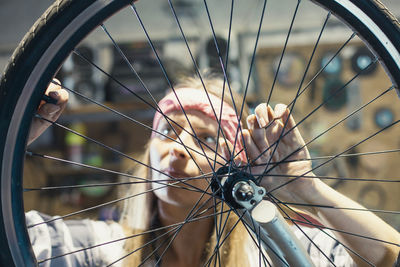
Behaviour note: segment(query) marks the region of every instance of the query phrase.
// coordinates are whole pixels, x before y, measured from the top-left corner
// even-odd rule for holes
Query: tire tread
[[[75,0],[58,0],[50,6],[44,13],[35,23],[25,35],[17,47],[14,51],[7,65],[4,70],[0,83],[1,84],[7,82],[8,74],[13,72],[12,70],[15,66],[17,61],[23,56],[28,47],[32,46],[32,41],[36,36],[40,35],[43,30],[46,30],[46,25],[47,25],[57,18],[58,14],[67,8]]]

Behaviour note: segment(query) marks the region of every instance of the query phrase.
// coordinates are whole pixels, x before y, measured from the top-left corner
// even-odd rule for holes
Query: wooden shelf
[[[84,122],[109,122],[122,120],[127,119],[122,116],[105,108],[95,104],[89,104],[87,105],[82,105],[78,107],[70,108],[66,109],[65,111],[59,119],[59,123]],[[136,120],[145,121],[151,120],[154,115],[155,110],[148,105],[142,102],[112,103],[107,103],[102,103],[109,108],[121,113]]]
[[[44,169],[43,170],[46,175],[53,176],[72,176],[79,175],[98,174],[117,175],[111,173],[100,170],[74,165],[70,165],[62,163],[59,163],[53,164],[49,161],[48,163],[44,165]],[[121,167],[121,163],[106,163],[99,166],[92,166],[95,167],[120,172]]]

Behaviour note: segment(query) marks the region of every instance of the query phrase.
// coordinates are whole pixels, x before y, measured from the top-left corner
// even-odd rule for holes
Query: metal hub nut
[[[239,186],[235,193],[236,198],[241,201],[248,201],[254,197],[254,189],[246,182],[242,182],[242,181],[238,183],[239,185]]]

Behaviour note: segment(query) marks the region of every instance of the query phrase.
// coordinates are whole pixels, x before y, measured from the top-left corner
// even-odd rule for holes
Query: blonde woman
[[[220,264],[224,266],[259,266],[259,260],[268,265],[268,256],[260,257],[255,243],[233,213],[227,213],[227,205],[216,204],[210,195],[209,180],[213,169],[233,160],[235,165],[244,166],[248,160],[256,160],[250,171],[254,174],[261,174],[271,156],[268,152],[259,157],[262,152],[277,140],[286,122],[288,130],[296,125],[285,105],[279,104],[273,109],[265,104],[260,104],[251,115],[245,107],[240,124],[244,130],[237,133],[239,124],[235,109],[240,109],[242,102],[234,95],[235,105],[227,91],[222,95],[224,84],[222,80],[210,78],[204,81],[208,94],[204,90],[202,82],[196,79],[187,79],[173,88],[159,103],[162,113],[156,113],[153,123],[153,133],[142,159],[143,165],[134,166],[134,175],[153,181],[149,183],[139,183],[131,185],[127,193],[131,197],[125,201],[120,224],[91,221],[70,222],[59,220],[38,230],[31,229],[30,235],[36,255],[41,259],[78,250],[83,247],[95,247],[45,262],[45,264],[70,266],[105,265],[112,263],[125,266],[202,266],[206,264]],[[308,238],[293,226],[317,266],[341,266],[364,265],[368,262],[378,266],[389,266],[393,264],[398,253],[399,247],[347,234],[335,233],[338,242],[315,228],[302,227]],[[325,226],[398,244],[400,240],[399,233],[372,213],[333,209],[315,208],[302,210]],[[274,191],[274,196],[281,201],[355,208],[362,208],[359,204],[344,196],[317,179],[298,179]],[[39,107],[38,114],[55,121],[66,105],[69,94],[59,86],[51,85],[46,92],[59,101],[56,105],[46,104]],[[296,128],[282,139],[272,160],[277,162],[305,144],[299,132]],[[310,161],[295,161],[279,165],[273,170],[273,174],[282,174],[295,177],[307,173],[312,176]],[[266,175],[259,184],[269,190],[285,183],[289,180]],[[29,142],[33,141],[49,125],[34,121]],[[45,221],[45,216],[36,212],[31,212],[26,215],[28,223]],[[289,159],[304,159],[310,156],[305,146]],[[217,238],[216,223],[226,220],[227,224]],[[101,246],[94,246],[115,239],[120,240]],[[224,239],[217,253],[215,246]],[[54,243],[61,235],[64,242]],[[217,149],[216,166],[213,165],[215,153]],[[220,120],[221,130],[216,120],[216,114]],[[216,212],[223,218],[213,216]],[[353,252],[348,253],[344,246]],[[312,243],[319,245],[319,250]],[[44,240],[40,235],[48,237]]]

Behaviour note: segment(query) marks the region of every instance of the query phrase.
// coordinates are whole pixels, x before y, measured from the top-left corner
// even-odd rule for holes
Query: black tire
[[[22,172],[28,131],[32,117],[41,99],[45,89],[62,63],[76,45],[91,31],[105,19],[132,2],[132,0],[85,1],[77,0],[63,0],[55,2],[38,21],[24,38],[14,53],[2,77],[0,87],[0,114],[1,120],[0,129],[1,195],[0,218],[0,266],[33,266],[37,265],[30,243],[25,224],[22,190]],[[313,0],[318,4],[340,17],[364,40],[378,58],[391,78],[394,86],[398,90],[400,82],[400,29],[397,21],[379,1],[369,0],[360,1],[356,0]],[[354,10],[359,13],[353,15]]]
[[[73,48],[96,26],[115,12],[132,2],[127,0],[121,1],[106,1],[102,3],[94,0],[86,1],[61,0],[53,4],[35,24],[22,40],[12,56],[9,64],[6,68],[1,81],[1,112],[2,121],[1,128],[2,135],[0,147],[5,147],[7,135],[11,135],[19,140],[14,148],[20,156],[18,162],[22,164],[26,141],[26,131],[29,127],[30,115],[34,112],[40,101],[43,90],[34,90],[31,95],[31,103],[26,106],[26,112],[17,112],[22,116],[25,132],[16,129],[12,130],[11,118],[15,108],[23,93],[24,84],[28,83],[29,75],[24,74],[32,73],[35,67],[45,52],[61,32],[67,28],[70,23],[86,12],[96,9],[96,13],[87,18],[87,23],[74,30],[70,39],[63,43],[60,50],[49,60],[46,68],[40,78],[36,81],[36,85],[30,88],[45,88],[60,65]],[[7,242],[1,244],[1,266],[33,266],[37,265],[24,224],[23,213],[14,211],[23,211],[22,192],[21,181],[8,181],[2,179],[1,189],[7,187],[8,193],[1,194],[3,199],[7,198],[8,207],[1,206],[1,239]],[[21,177],[22,165],[15,165],[12,171],[11,177]],[[1,158],[15,158],[5,150],[1,150]],[[7,244],[15,244],[14,248],[10,248]],[[10,220],[20,221],[13,225]],[[1,177],[10,177],[8,174]]]

